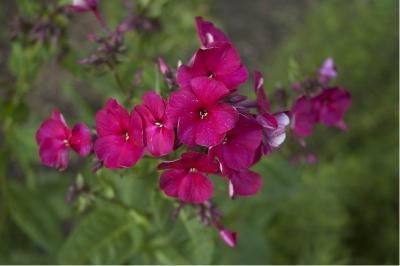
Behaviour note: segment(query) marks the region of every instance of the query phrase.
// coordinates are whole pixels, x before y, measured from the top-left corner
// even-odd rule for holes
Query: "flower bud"
[[[96,9],[97,9],[98,1],[99,0],[73,0],[73,1],[72,5],[69,6],[70,10],[76,12],[85,12],[92,11]]]
[[[226,229],[219,230],[220,236],[225,243],[230,247],[232,248],[236,247],[237,243],[237,234],[236,232],[232,232]]]

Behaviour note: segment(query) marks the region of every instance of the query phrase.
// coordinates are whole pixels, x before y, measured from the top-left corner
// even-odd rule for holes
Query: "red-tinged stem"
[[[101,14],[98,8],[96,7],[94,10],[93,8],[93,12],[95,16],[99,22],[101,26],[107,33],[107,34],[111,34],[112,32],[107,23]]]

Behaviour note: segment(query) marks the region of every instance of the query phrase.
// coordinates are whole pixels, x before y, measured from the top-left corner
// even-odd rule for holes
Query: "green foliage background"
[[[70,125],[81,120],[93,127],[95,113],[109,97],[123,99],[124,91],[119,90],[112,73],[80,66],[75,62],[96,48],[84,39],[87,32],[101,32],[91,15],[74,15],[71,22],[60,16],[59,23],[68,30],[63,42],[72,47],[61,61],[54,60],[59,47],[41,43],[9,42],[9,28],[5,27],[0,31],[1,55],[8,60],[1,60],[0,119],[0,264],[125,264],[399,264],[398,93],[398,2],[394,0],[360,0],[346,1],[334,0],[329,1],[314,1],[306,10],[300,24],[293,25],[294,31],[281,42],[260,70],[265,73],[269,95],[278,86],[288,86],[293,77],[299,78],[316,69],[327,56],[333,56],[339,68],[339,77],[335,82],[348,88],[353,94],[353,105],[346,117],[349,130],[346,134],[331,128],[317,127],[307,147],[321,158],[319,164],[294,166],[288,163],[289,155],[297,149],[290,140],[282,152],[265,159],[254,168],[264,175],[264,185],[257,196],[228,201],[223,182],[214,176],[217,189],[215,201],[226,214],[224,221],[228,227],[239,232],[239,243],[235,251],[225,246],[214,229],[205,227],[196,219],[193,210],[185,208],[178,220],[172,222],[170,215],[176,203],[162,195],[158,187],[158,175],[154,170],[158,160],[144,160],[132,169],[114,172],[103,170],[95,174],[90,172],[91,159],[79,160],[73,156],[70,169],[62,174],[40,165],[34,135],[41,121],[56,107],[62,111]],[[224,27],[224,17],[212,12],[212,1],[152,1],[140,0],[138,5],[149,8],[149,16],[160,19],[162,30],[156,33],[131,32],[127,34],[124,61],[117,70],[125,86],[135,92],[134,104],[138,103],[143,92],[163,85],[154,60],[161,54],[172,66],[180,59],[185,62],[197,46],[193,16],[200,15],[217,19],[218,25]],[[13,4],[1,2],[0,16],[5,22],[13,11],[27,18],[35,18],[40,1],[18,0]],[[69,185],[76,180],[89,185],[96,192],[81,196],[74,204],[66,204],[64,200]],[[102,9],[113,27],[126,14],[118,1],[102,1]],[[144,69],[144,78],[140,86],[132,87],[130,82],[138,69]]]

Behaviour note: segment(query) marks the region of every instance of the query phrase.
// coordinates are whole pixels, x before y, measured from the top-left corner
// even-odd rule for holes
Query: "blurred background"
[[[78,65],[77,61],[93,53],[97,46],[86,39],[88,33],[103,34],[93,15],[88,13],[64,15],[55,8],[70,1],[30,0],[0,1],[0,123],[0,264],[7,264],[244,264],[399,264],[399,137],[398,117],[399,69],[398,0],[251,0],[190,1],[166,0],[101,1],[101,10],[113,29],[124,17],[133,16],[136,29],[125,35],[125,50],[118,68],[119,80],[134,96],[132,104],[138,104],[143,92],[164,85],[155,63],[158,56],[163,56],[171,66],[176,66],[178,60],[187,61],[199,45],[195,30],[194,17],[199,14],[222,28],[238,49],[249,72],[257,68],[264,73],[267,95],[272,96],[275,90],[282,88],[289,90],[294,78],[301,79],[316,71],[326,57],[333,56],[338,68],[338,78],[333,82],[345,87],[352,93],[353,103],[345,118],[350,130],[342,132],[333,128],[317,127],[307,142],[306,152],[319,156],[316,164],[293,163],[295,155],[304,153],[291,137],[280,152],[264,159],[254,169],[263,175],[263,187],[257,196],[230,201],[221,182],[214,177],[218,191],[214,201],[225,214],[224,225],[238,233],[238,245],[234,250],[224,245],[215,229],[205,227],[196,220],[191,209],[187,208],[180,219],[172,221],[170,216],[177,203],[163,196],[158,187],[158,174],[153,170],[158,161],[143,161],[132,169],[114,172],[103,170],[95,174],[89,171],[94,159],[78,159],[73,155],[68,171],[61,173],[40,165],[34,135],[41,122],[56,108],[62,111],[70,126],[77,121],[83,121],[93,128],[95,114],[110,96],[121,100],[126,92],[119,89],[113,73],[101,67]],[[80,182],[102,196],[96,197],[90,193],[81,193],[69,204],[65,199],[73,182]],[[151,213],[150,224],[140,223],[132,209]],[[249,92],[252,88],[251,79],[242,89]]]

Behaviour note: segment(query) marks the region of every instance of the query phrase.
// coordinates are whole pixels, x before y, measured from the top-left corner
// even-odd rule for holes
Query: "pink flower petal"
[[[217,145],[223,141],[225,135],[223,132],[222,134],[217,132],[215,127],[211,120],[208,120],[206,121],[199,122],[196,128],[195,143],[198,145],[202,146],[209,147]]]
[[[238,68],[238,69],[228,74],[223,74],[219,73],[216,77],[216,79],[220,81],[226,85],[230,90],[231,91],[235,90],[239,85],[244,83],[247,81],[248,77],[248,72],[246,68],[242,65]]]
[[[74,127],[72,131],[72,135],[69,142],[71,146],[71,148],[75,150],[80,156],[86,156],[91,152],[92,148],[92,143],[91,134],[89,128],[83,123],[79,123],[74,126]]]
[[[276,118],[271,114],[267,113],[264,113],[260,115],[257,115],[256,119],[257,121],[264,129],[269,130],[274,130],[278,128],[278,122]]]
[[[254,119],[249,117],[242,116],[241,115],[236,127],[227,133],[225,143],[220,145],[222,150],[219,157],[223,156],[223,160],[229,168],[238,170],[248,168],[253,164],[254,160],[255,153],[261,143],[262,137],[262,129]]]
[[[258,173],[245,169],[247,170],[237,171],[233,171],[229,177],[230,181],[232,182],[234,195],[247,196],[248,196],[256,194],[261,186],[262,182],[262,178]]]
[[[166,112],[168,119],[172,121],[175,126],[178,122],[179,117],[189,112],[191,112],[197,108],[201,108],[200,102],[193,93],[189,90],[179,90],[179,91],[172,93],[168,101]]]
[[[235,108],[227,104],[218,104],[208,108],[208,113],[209,117],[208,118],[210,125],[214,126],[216,132],[223,134],[235,127],[236,124],[239,118],[239,114]]]
[[[133,143],[126,141],[123,136],[115,136],[111,135],[106,137],[98,138],[95,144],[94,149],[98,159],[104,161],[104,165],[106,168],[115,169],[122,168],[131,167],[142,157],[144,152],[144,148],[137,146]]]
[[[144,147],[144,136],[142,120],[140,116],[137,111],[135,109],[131,111],[129,123],[130,122],[128,130],[127,130],[129,134],[130,138],[130,142],[134,142],[136,146],[140,147]]]
[[[162,189],[167,196],[174,197],[178,197],[179,195],[179,188],[184,177],[186,176],[187,172],[186,170],[174,169],[173,170],[169,170],[165,172],[161,175],[159,184],[161,189]]]
[[[193,78],[200,76],[204,74],[202,70],[200,73],[198,73],[194,72],[191,68],[185,65],[181,65],[178,70],[177,74],[177,78],[178,84],[179,84],[181,89],[188,90],[190,90],[191,89],[190,82]]]
[[[65,170],[67,168],[69,160],[69,152],[67,147],[63,140],[52,138],[46,138],[40,145],[39,153],[41,160],[43,164],[49,167],[55,168],[61,171]]]
[[[327,58],[324,62],[319,71],[319,80],[321,84],[326,85],[330,82],[329,81],[337,76],[336,66],[333,59],[331,58]]]
[[[36,141],[39,145],[48,138],[52,138],[60,140],[68,140],[71,134],[70,130],[65,126],[65,124],[57,120],[53,119],[46,119],[41,125],[36,134]]]
[[[189,172],[183,179],[180,184],[179,189],[179,197],[182,201],[190,203],[200,203],[204,202],[208,200],[212,197],[213,193],[213,185],[209,178],[203,175],[198,172]]]
[[[299,137],[306,137],[312,134],[312,130],[314,126],[318,120],[318,114],[316,110],[315,105],[310,99],[303,95],[298,98],[293,105],[292,110],[292,122],[291,127],[295,134]]]
[[[96,129],[98,137],[121,134],[129,128],[129,114],[115,99],[110,99],[107,103],[104,109],[97,112],[96,117]]]
[[[146,132],[147,148],[152,155],[157,157],[162,156],[163,156],[169,153],[173,150],[175,133],[173,129],[161,128],[157,126],[151,126],[146,128]]]
[[[319,122],[327,126],[334,126],[342,120],[344,115],[351,106],[351,94],[347,91],[341,88],[334,87],[336,88],[328,88],[323,90],[322,93],[314,97],[312,100],[315,107],[319,112]]]
[[[206,77],[198,77],[200,78],[195,78],[191,80],[190,84],[192,89],[194,93],[201,103],[205,106],[213,104],[225,96],[227,96],[230,92],[223,83]]]
[[[223,46],[209,49],[205,50],[206,51],[205,58],[207,69],[212,72],[217,76],[221,75],[225,75],[229,73],[235,72],[242,67],[241,63],[240,56],[235,48],[229,43],[225,43]]]
[[[165,103],[161,96],[154,92],[150,91],[145,93],[142,98],[142,104],[148,108],[153,115],[156,120],[160,120],[163,118],[165,110]]]
[[[219,230],[220,236],[225,243],[230,247],[232,248],[236,247],[237,243],[237,234],[236,232],[232,232],[226,229]]]
[[[257,98],[257,106],[258,112],[262,114],[264,113],[268,113],[270,112],[270,108],[268,100],[265,93],[263,85],[264,83],[264,79],[260,71],[254,71],[254,86]]]
[[[180,118],[178,123],[177,130],[178,137],[181,141],[183,143],[191,147],[196,146],[196,138],[197,126],[196,120],[198,119],[198,115],[192,112],[190,112]]]
[[[229,40],[221,30],[214,26],[214,24],[208,21],[204,21],[202,17],[196,17],[196,21],[197,31],[199,38],[204,47],[209,47],[216,43],[217,42],[230,42]]]

